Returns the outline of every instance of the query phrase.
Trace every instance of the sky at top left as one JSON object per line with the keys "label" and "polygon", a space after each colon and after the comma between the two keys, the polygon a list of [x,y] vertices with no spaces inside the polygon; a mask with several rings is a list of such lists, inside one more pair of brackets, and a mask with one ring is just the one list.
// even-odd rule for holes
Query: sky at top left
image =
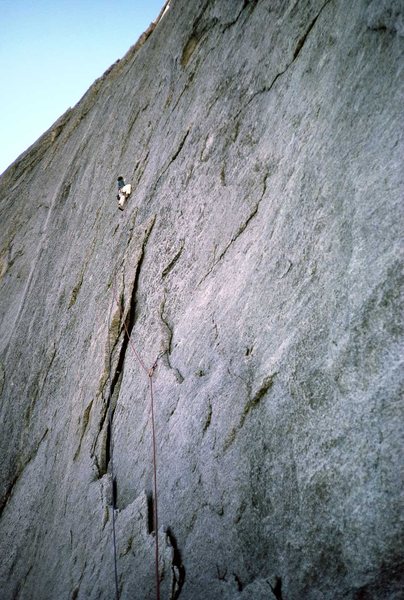
{"label": "sky at top left", "polygon": [[158,15],[165,0],[0,0],[0,174],[4,171],[13,161],[33,143],[70,107],[75,105],[95,80],[103,74],[106,69],[125,54]]}

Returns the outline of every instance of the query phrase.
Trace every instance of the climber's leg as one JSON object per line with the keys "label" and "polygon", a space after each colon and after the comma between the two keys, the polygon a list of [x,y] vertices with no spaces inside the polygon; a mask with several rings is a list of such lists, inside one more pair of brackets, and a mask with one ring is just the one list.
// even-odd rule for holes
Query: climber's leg
{"label": "climber's leg", "polygon": [[118,208],[121,210],[123,210],[126,200],[126,195],[120,191],[119,195]]}

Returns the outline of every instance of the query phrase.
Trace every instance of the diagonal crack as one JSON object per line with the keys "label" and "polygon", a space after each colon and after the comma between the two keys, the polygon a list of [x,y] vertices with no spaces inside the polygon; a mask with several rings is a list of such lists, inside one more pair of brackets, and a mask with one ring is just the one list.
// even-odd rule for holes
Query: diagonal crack
{"label": "diagonal crack", "polygon": [[184,248],[185,241],[181,239],[181,243],[179,249],[169,263],[164,269],[162,273],[162,278],[165,278],[170,272],[174,267],[181,255]]}
{"label": "diagonal crack", "polygon": [[260,387],[254,395],[248,401],[245,406],[239,422],[239,430],[243,426],[248,415],[253,408],[255,408],[271,388],[273,386],[274,380],[278,373],[276,372],[269,376],[264,379]]}
{"label": "diagonal crack", "polygon": [[[105,418],[110,410],[111,412],[107,429],[107,436],[105,450],[105,467],[107,472],[110,459],[110,444],[112,421],[118,396],[123,378],[125,358],[131,335],[135,323],[136,303],[136,298],[138,290],[140,275],[145,253],[145,249],[155,222],[155,217],[154,217],[145,232],[145,236],[142,245],[131,290],[129,305],[125,319],[125,327],[122,323],[122,329],[124,336],[117,363],[114,375],[111,380],[110,391],[109,391],[107,408]],[[112,398],[116,401],[111,403]]]}
{"label": "diagonal crack", "polygon": [[39,441],[29,456],[23,462],[20,466],[9,484],[7,489],[0,500],[0,519],[2,514],[2,513],[13,495],[15,487],[22,475],[24,471],[28,465],[36,456],[42,443],[46,437],[48,433],[48,429],[47,427]]}
{"label": "diagonal crack", "polygon": [[223,33],[227,30],[235,25],[238,21],[240,17],[248,7],[249,13],[249,17],[256,7],[258,3],[258,0],[244,0],[243,4],[238,13],[233,20],[226,24],[222,26],[222,33]]}
{"label": "diagonal crack", "polygon": [[250,214],[247,218],[239,227],[236,232],[228,243],[215,260],[212,266],[199,282],[198,286],[207,278],[214,269],[219,262],[223,259],[230,247],[240,236],[244,232],[251,221],[255,217],[258,212],[259,207],[262,200],[266,192],[267,186],[267,180],[269,176],[269,173],[267,173],[264,178],[263,183],[263,190],[261,196],[253,208]]}
{"label": "diagonal crack", "polygon": [[183,383],[184,378],[178,369],[171,364],[170,356],[172,351],[173,328],[168,322],[165,312],[166,296],[165,298],[165,294],[160,306],[160,318],[165,328],[167,333],[166,340],[166,346],[163,350],[160,356],[165,358],[168,368],[173,371],[175,377],[178,383]]}
{"label": "diagonal crack", "polygon": [[[99,436],[104,432],[105,437],[101,446],[100,456],[96,460],[99,479],[108,472],[108,468],[111,457],[111,434],[112,422],[121,385],[123,378],[125,360],[131,334],[135,324],[136,308],[136,300],[141,270],[144,258],[146,246],[155,223],[156,217],[154,216],[150,221],[145,231],[143,241],[138,259],[135,273],[130,294],[126,316],[124,313],[124,300],[122,294],[119,299],[120,303],[120,333],[118,337],[123,334],[122,344],[120,349],[116,366],[113,375],[110,371],[110,385],[99,425],[99,430],[93,445],[93,453],[97,447]],[[111,364],[114,350],[116,343],[113,349],[109,347]],[[107,419],[108,421],[105,430],[105,426]]]}
{"label": "diagonal crack", "polygon": [[168,163],[161,173],[158,177],[155,184],[154,184],[153,188],[155,191],[161,179],[165,174],[167,172],[171,165],[176,159],[180,153],[190,132],[190,129],[188,129],[179,144],[178,148],[169,160]]}
{"label": "diagonal crack", "polygon": [[282,578],[277,576],[275,578],[275,584],[273,587],[271,584],[267,584],[269,585],[274,596],[277,600],[283,600],[282,591]]}
{"label": "diagonal crack", "polygon": [[276,75],[270,84],[265,86],[261,89],[255,92],[249,99],[246,105],[239,110],[236,114],[234,118],[235,119],[246,109],[255,98],[258,94],[259,95],[270,92],[274,86],[276,82],[291,66],[297,59],[301,52],[306,42],[309,35],[317,21],[320,16],[325,8],[332,0],[326,0],[326,1],[318,12],[317,15],[313,18],[305,32],[299,39],[297,43],[294,51],[292,60],[288,63],[284,69],[278,73]]}
{"label": "diagonal crack", "polygon": [[256,408],[261,401],[272,387],[275,379],[279,372],[274,372],[263,380],[258,390],[252,396],[249,391],[249,398],[243,410],[238,423],[230,432],[224,442],[223,449],[225,451],[229,448],[234,441],[238,433],[243,427],[247,417],[252,410]]}
{"label": "diagonal crack", "polygon": [[185,580],[186,574],[181,552],[178,546],[177,540],[170,527],[166,529],[166,537],[167,543],[172,550],[172,555],[171,568],[172,576],[169,600],[177,600],[180,596]]}

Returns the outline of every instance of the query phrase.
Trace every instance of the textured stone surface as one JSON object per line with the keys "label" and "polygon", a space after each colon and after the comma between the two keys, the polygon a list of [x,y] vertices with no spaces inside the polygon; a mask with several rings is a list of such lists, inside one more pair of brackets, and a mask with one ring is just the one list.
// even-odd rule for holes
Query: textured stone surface
{"label": "textured stone surface", "polygon": [[[124,336],[123,321],[147,368],[159,357],[154,377],[158,467],[161,598],[287,599],[401,598],[403,560],[400,512],[402,423],[400,399],[400,204],[403,198],[403,5],[397,1],[176,1],[130,52],[91,87],[86,96],[7,170],[0,180],[0,332],[1,452],[0,587],[3,600],[105,599],[114,597],[109,419],[111,415],[116,483],[116,531],[120,598],[155,598],[152,461],[148,380]],[[121,173],[135,188],[124,213],[116,210],[115,179]]]}

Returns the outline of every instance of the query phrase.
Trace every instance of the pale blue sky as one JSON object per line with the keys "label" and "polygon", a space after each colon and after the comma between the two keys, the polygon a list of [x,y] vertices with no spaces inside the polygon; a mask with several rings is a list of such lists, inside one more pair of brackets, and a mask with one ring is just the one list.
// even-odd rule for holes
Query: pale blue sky
{"label": "pale blue sky", "polygon": [[110,65],[123,56],[160,12],[165,0],[0,0],[0,174],[70,107],[74,106],[90,86]]}

